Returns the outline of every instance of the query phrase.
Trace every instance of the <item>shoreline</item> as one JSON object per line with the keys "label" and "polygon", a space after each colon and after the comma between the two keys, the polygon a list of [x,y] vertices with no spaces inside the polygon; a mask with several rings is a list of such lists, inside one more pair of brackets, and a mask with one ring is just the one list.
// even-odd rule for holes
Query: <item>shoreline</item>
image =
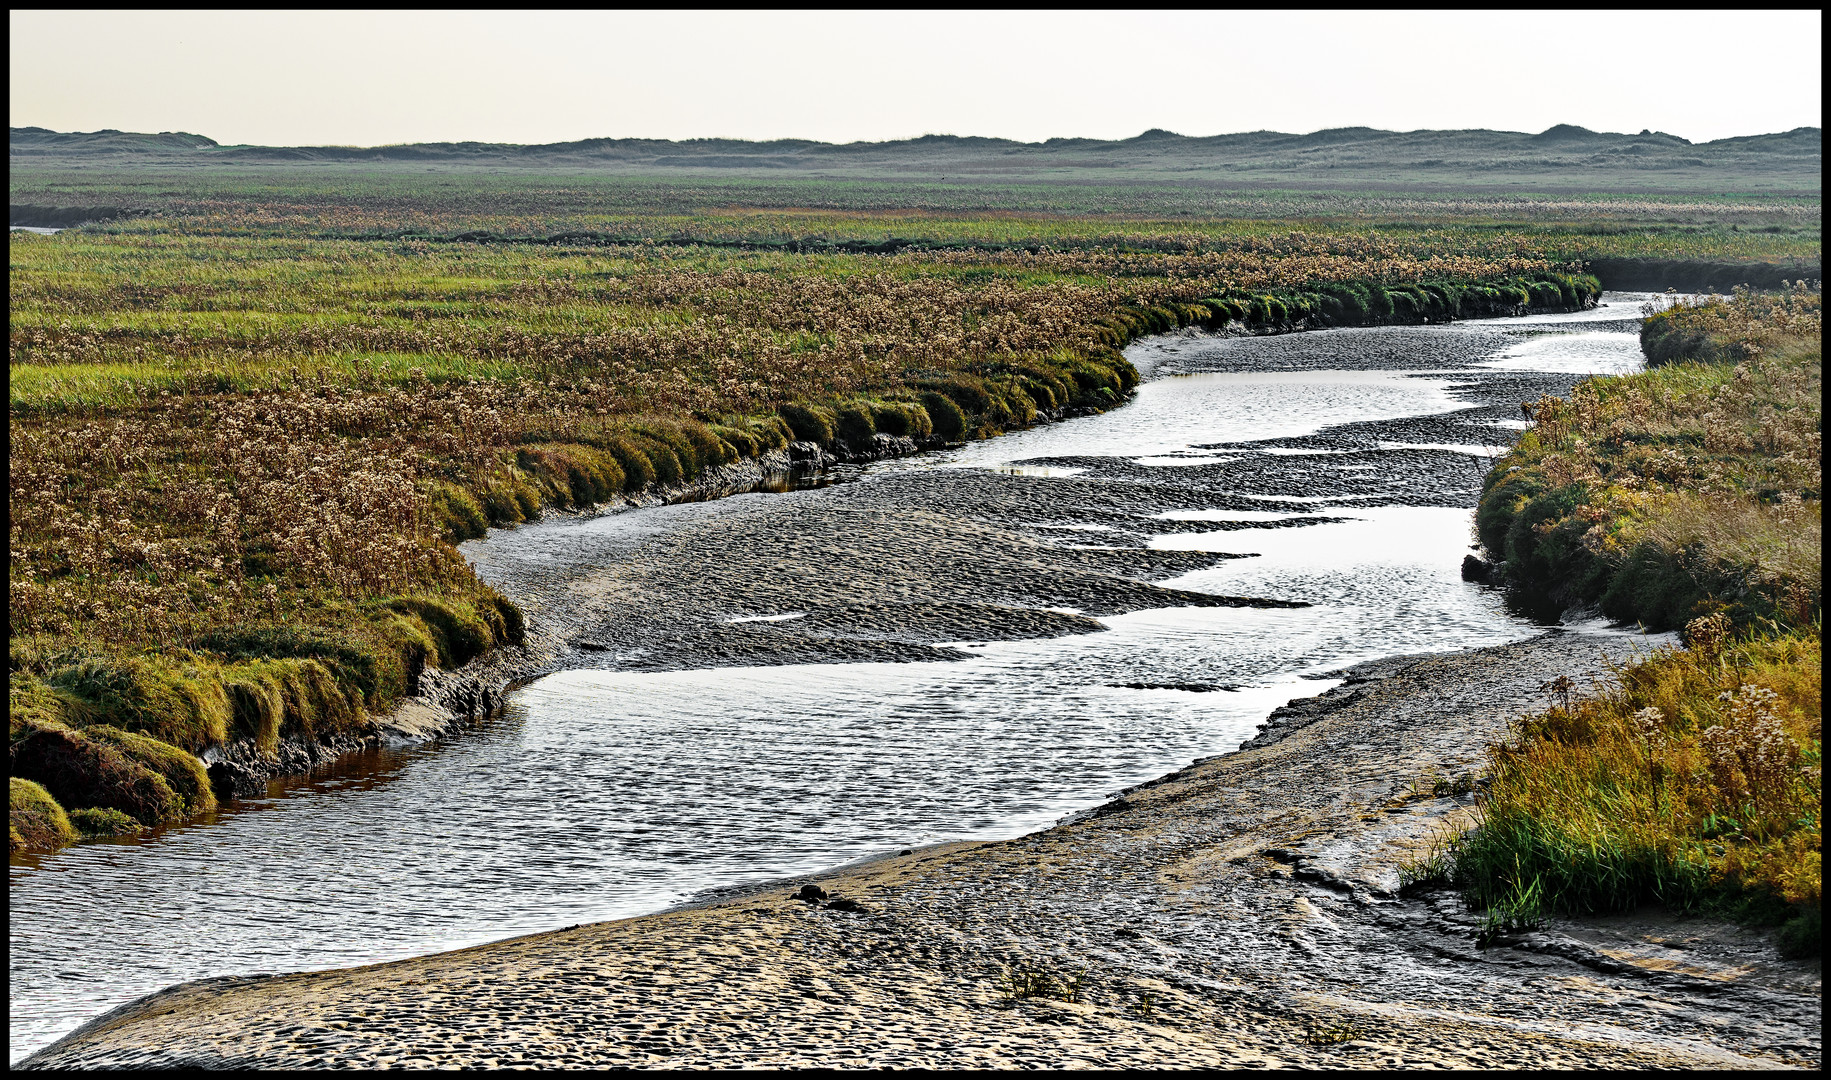
{"label": "shoreline", "polygon": [[[538,626],[531,619],[525,644],[495,648],[453,672],[425,672],[436,677],[432,692],[416,694],[377,719],[377,737],[355,748],[359,751],[379,746],[397,747],[436,740],[500,711],[505,694],[557,669],[550,662],[569,645],[566,634]],[[765,489],[769,484],[799,476],[825,476],[838,464],[864,464],[964,446],[934,436],[922,440],[878,435],[878,446],[856,450],[836,442],[828,449],[806,442],[709,469],[693,480],[670,486],[654,485],[612,501],[574,512],[545,507],[537,524],[558,520],[586,520],[639,508],[716,499]],[[1311,325],[1306,318],[1282,325],[1250,325],[1237,319],[1213,330],[1191,326],[1132,339],[1137,342],[1196,333],[1219,337],[1286,335],[1341,328],[1333,325]],[[1111,410],[1066,407],[1039,413],[1037,421],[1016,431]],[[1577,307],[1525,305],[1513,315],[1572,313],[1596,308],[1599,297]],[[274,772],[260,780],[303,774],[333,764],[344,751],[326,758],[317,757],[305,773]],[[1112,407],[1118,408],[1129,402],[1134,391]],[[1479,324],[1487,318],[1452,320]],[[1152,376],[1140,371],[1140,382]]]}
{"label": "shoreline", "polygon": [[[474,686],[484,684],[480,697],[485,701],[492,688],[483,681],[494,682],[499,689],[514,686],[517,679],[531,677],[551,668],[551,652],[546,656],[539,655],[543,645],[556,649],[562,646],[563,633],[533,633],[529,648],[501,651],[461,672]],[[724,490],[744,490],[762,477],[780,474],[781,469],[760,471],[756,475],[732,477],[702,477],[700,483],[665,492],[652,492],[638,504],[652,505],[705,497],[709,488]],[[430,731],[422,730],[422,736],[433,736],[455,728],[457,716],[450,714],[437,715]],[[551,628],[548,621],[535,614],[530,617],[530,628],[536,630]],[[605,515],[618,509],[598,508],[595,513],[553,515],[568,518]],[[719,897],[695,898],[700,903],[715,902]],[[556,608],[552,613],[563,617],[571,613]],[[1141,356],[1138,362],[1142,367],[1148,361]],[[442,681],[446,676],[439,674],[431,677]],[[1188,330],[1181,337],[1196,333]],[[512,588],[509,595],[519,595]]]}
{"label": "shoreline", "polygon": [[[1551,674],[1599,675],[1598,646],[1620,655],[1622,640],[1554,630],[1509,646],[1370,661],[1345,670],[1341,687],[1293,703],[1304,722],[1263,726],[1252,747],[1192,763],[1053,827],[1009,840],[953,842],[855,862],[787,882],[760,882],[644,916],[529,935],[429,956],[342,970],[205,980],[165,989],[108,1013],[21,1062],[22,1067],[802,1066],[1241,1065],[1816,1066],[1818,964],[1782,960],[1758,935],[1652,912],[1582,922],[1561,920],[1475,948],[1480,921],[1444,891],[1412,893],[1401,875],[1441,828],[1468,818],[1470,797],[1434,794],[1433,780],[1466,772]],[[794,880],[825,889],[825,903],[791,899]],[[1012,994],[1014,971],[1056,992]]]}
{"label": "shoreline", "polygon": [[[273,780],[307,778],[333,769],[350,756],[382,748],[394,749],[436,741],[499,713],[508,692],[557,669],[553,662],[577,643],[530,618],[526,638],[520,645],[498,646],[453,671],[428,668],[419,675],[415,693],[400,700],[384,713],[370,715],[366,731],[348,732],[328,742],[283,738],[273,755],[262,753],[254,739],[245,737],[207,748],[199,757],[219,799],[262,796]],[[963,445],[935,437],[916,439],[879,434],[870,446],[854,447],[838,441],[827,447],[803,442],[708,469],[692,480],[673,485],[656,484],[583,510],[567,511],[548,506],[533,524],[558,519],[591,518],[649,506],[708,500],[760,489],[800,475],[822,476],[837,464],[863,464]],[[1275,336],[1354,326],[1301,316],[1282,322],[1252,322],[1238,317],[1205,329],[1192,324],[1158,334],[1141,333],[1130,342],[1197,332],[1220,337]],[[1450,321],[1479,323],[1490,317],[1568,313],[1592,309],[1599,303],[1599,294],[1574,306],[1526,303],[1507,313]],[[1109,410],[1068,406],[1039,412],[1037,420],[1015,431]],[[1122,407],[1131,397],[1130,392],[1111,407]],[[1365,325],[1386,325],[1385,320],[1373,319]]]}

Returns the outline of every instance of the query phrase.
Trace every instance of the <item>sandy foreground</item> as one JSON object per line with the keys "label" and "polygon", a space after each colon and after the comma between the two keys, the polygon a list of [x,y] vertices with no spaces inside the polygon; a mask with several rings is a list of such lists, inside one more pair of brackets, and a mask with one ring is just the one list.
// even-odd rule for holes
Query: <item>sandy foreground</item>
{"label": "sandy foreground", "polygon": [[1277,713],[1256,747],[1202,762],[1119,797],[1081,819],[1013,841],[942,845],[812,878],[829,895],[825,903],[791,899],[800,880],[673,911],[357,969],[188,983],[115,1010],[27,1060],[27,1067],[1017,1067],[1388,1066],[1819,1067],[1822,1043],[1821,964],[1782,960],[1761,934],[1659,912],[1555,924],[1476,947],[1480,921],[1445,890],[1400,896],[1400,866],[1471,811],[1469,796],[1431,796],[1432,781],[1480,767],[1484,743],[1504,736],[1507,720],[1544,702],[1536,687],[1555,674],[1600,675],[1601,653],[1626,654],[1631,639],[1555,632],[1513,646],[1359,665],[1338,690]]}

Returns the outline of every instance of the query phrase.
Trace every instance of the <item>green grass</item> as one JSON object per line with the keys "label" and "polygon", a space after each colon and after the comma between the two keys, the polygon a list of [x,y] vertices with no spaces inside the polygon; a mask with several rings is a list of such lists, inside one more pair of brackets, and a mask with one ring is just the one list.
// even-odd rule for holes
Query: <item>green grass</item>
{"label": "green grass", "polygon": [[1822,757],[1821,639],[1816,627],[1782,636],[1713,637],[1700,626],[1697,644],[1625,666],[1603,692],[1520,720],[1513,741],[1490,748],[1490,771],[1479,826],[1407,873],[1411,882],[1445,878],[1459,885],[1472,906],[1487,913],[1490,933],[1535,925],[1546,916],[1622,911],[1650,902],[1783,927],[1785,949],[1796,954],[1816,953],[1821,905]]}

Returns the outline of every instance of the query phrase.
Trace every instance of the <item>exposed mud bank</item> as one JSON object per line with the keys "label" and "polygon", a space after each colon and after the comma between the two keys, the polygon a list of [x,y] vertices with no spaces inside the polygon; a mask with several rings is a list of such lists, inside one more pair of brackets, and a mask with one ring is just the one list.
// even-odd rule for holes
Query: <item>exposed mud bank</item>
{"label": "exposed mud bank", "polygon": [[[203,758],[220,797],[260,795],[271,780],[305,776],[335,767],[345,757],[382,747],[396,748],[447,736],[501,712],[506,694],[517,685],[557,668],[571,645],[559,628],[549,623],[530,626],[524,644],[496,649],[451,672],[428,668],[418,675],[416,693],[372,720],[367,730],[324,741],[284,739],[274,754],[264,754],[250,738],[207,751]],[[695,480],[673,485],[653,484],[624,498],[582,512],[546,511],[546,519],[594,517],[638,508],[717,499],[744,492],[772,490],[815,478],[836,466],[867,464],[954,445],[938,438],[916,439],[878,434],[869,446],[856,447],[840,442],[827,447],[802,442],[749,459],[707,469]]]}
{"label": "exposed mud bank", "polygon": [[1387,660],[1347,670],[1345,687],[1292,707],[1306,722],[1270,726],[1277,739],[1167,775],[1052,829],[1008,841],[927,848],[775,887],[752,889],[659,915],[574,928],[390,964],[310,974],[205,980],[153,994],[94,1021],[24,1062],[26,1067],[796,1067],[1339,1066],[1817,1068],[1821,1052],[1818,964],[1784,960],[1759,936],[1658,912],[1550,925],[1477,947],[1481,921],[1446,891],[1407,895],[1400,872],[1443,828],[1468,819],[1469,797],[1433,795],[1432,779],[1472,770],[1512,716],[1535,705],[1545,678],[1598,676],[1628,639],[1557,632],[1497,649]]}

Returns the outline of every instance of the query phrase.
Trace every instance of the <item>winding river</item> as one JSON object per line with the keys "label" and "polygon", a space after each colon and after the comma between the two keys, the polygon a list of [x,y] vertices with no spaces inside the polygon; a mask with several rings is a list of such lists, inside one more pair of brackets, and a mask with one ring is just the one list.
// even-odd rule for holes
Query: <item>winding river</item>
{"label": "winding river", "polygon": [[[513,587],[533,564],[567,562],[569,589],[636,595],[661,635],[694,617],[710,629],[667,649],[635,638],[577,654],[577,665],[516,691],[504,715],[436,746],[370,753],[312,780],[276,785],[203,821],[142,838],[11,860],[9,1026],[14,1062],[111,1007],[177,982],[212,976],[327,968],[401,958],[580,923],[654,912],[709,890],[796,875],[941,839],[1015,837],[1097,804],[1119,789],[1238,746],[1275,705],[1334,686],[1328,672],[1370,657],[1496,644],[1542,632],[1490,590],[1460,580],[1475,497],[1489,458],[1518,433],[1521,401],[1566,390],[1580,376],[1638,370],[1638,294],[1606,294],[1604,307],[1574,315],[1231,339],[1186,332],[1137,342],[1127,352],[1147,377],[1133,402],[1106,414],[1040,427],[944,453],[845,471],[843,484],[523,526],[464,546],[483,576]],[[797,535],[794,521],[906,520],[913,505],[936,519],[981,522],[1098,567],[1148,564],[1158,588],[1305,603],[1304,607],[1132,605],[1116,600],[1016,607],[953,602],[919,608],[936,630],[885,622],[884,607],[795,605],[793,589],[695,587],[665,556],[684,545]],[[860,566],[817,565],[860,589],[904,574],[907,559],[893,551]]]}

